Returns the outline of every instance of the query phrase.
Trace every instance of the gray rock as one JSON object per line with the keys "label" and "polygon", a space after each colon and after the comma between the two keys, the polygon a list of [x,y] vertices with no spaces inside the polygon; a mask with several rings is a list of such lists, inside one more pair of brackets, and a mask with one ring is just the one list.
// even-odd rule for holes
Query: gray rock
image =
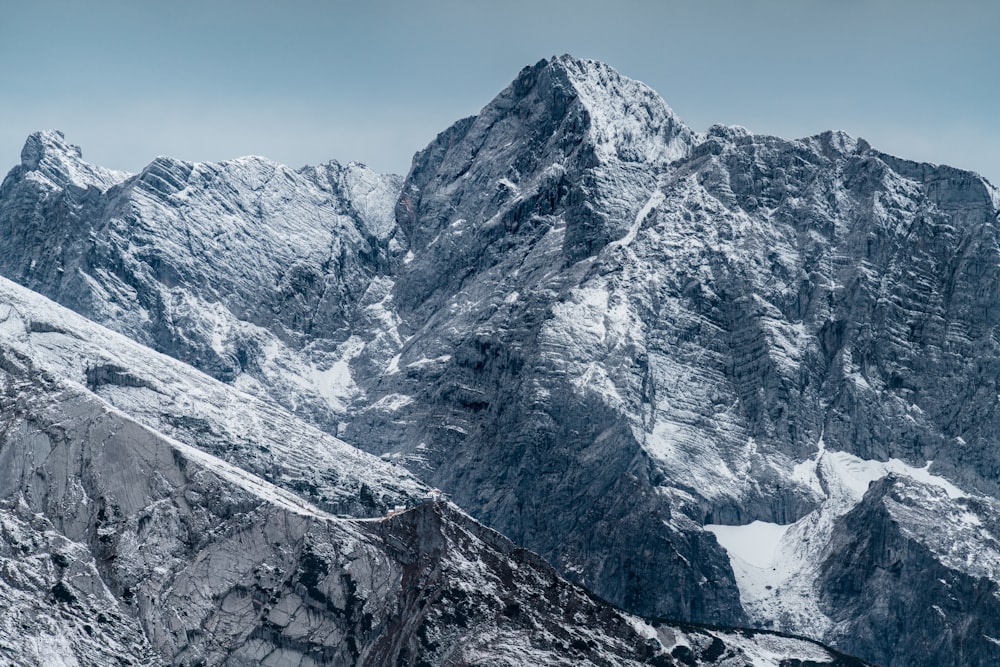
{"label": "gray rock", "polygon": [[[858,506],[843,518],[834,532],[820,582],[824,603],[831,611],[843,636],[837,644],[888,667],[918,664],[994,665],[997,652],[997,620],[1000,616],[1000,597],[996,577],[1000,545],[993,536],[997,534],[999,504],[995,501],[970,501],[958,511],[950,510],[934,495],[902,478],[886,477],[873,485]],[[957,568],[948,560],[961,557],[963,564]],[[942,538],[927,545],[926,534]],[[966,563],[983,568],[969,573]],[[983,534],[991,535],[982,544]]]}
{"label": "gray rock", "polygon": [[[612,103],[586,94],[599,80],[610,98],[629,98],[596,65],[555,59],[528,70],[475,119],[462,121],[416,157],[396,213],[412,244],[413,260],[401,267],[395,293],[406,341],[392,370],[366,387],[373,404],[349,424],[345,437],[375,451],[388,451],[493,526],[543,554],[574,579],[629,609],[701,619],[740,619],[840,641],[836,626],[858,608],[824,592],[828,581],[800,562],[805,583],[775,592],[772,607],[754,603],[747,579],[737,594],[726,554],[698,528],[703,524],[795,523],[795,540],[814,530],[808,555],[831,538],[830,525],[861,498],[831,490],[830,480],[812,472],[827,451],[848,453],[838,485],[867,483],[865,476],[901,466],[915,476],[926,466],[985,502],[998,493],[995,437],[995,328],[997,191],[974,173],[894,159],[840,132],[791,141],[715,126],[700,138],[684,133],[676,159],[631,164],[620,152],[590,150]],[[883,617],[869,616],[885,646],[847,645],[880,662],[895,651],[918,664],[964,664],[959,651],[925,657],[909,649],[910,636]],[[885,580],[894,595],[915,595],[925,609],[946,602],[927,570],[906,580]],[[524,146],[534,178],[509,187],[507,146]],[[637,123],[633,136],[659,146],[658,125]],[[389,415],[380,407],[386,395],[411,399]],[[603,188],[594,184],[595,172],[614,175]],[[815,597],[837,601],[812,614]],[[560,81],[574,81],[579,91],[567,97]],[[954,559],[941,566],[963,573]]]}
{"label": "gray rock", "polygon": [[562,355],[574,341],[550,338],[546,328],[558,303],[594,270],[592,256],[625,233],[655,190],[659,174],[688,152],[694,137],[654,92],[600,64],[563,57],[529,67],[475,119],[460,122],[417,156],[397,207],[397,218],[411,243],[412,261],[401,267],[394,295],[408,339],[397,366],[406,370],[380,377],[368,392],[414,398],[390,421],[376,405],[349,424],[345,437],[367,448],[382,446],[403,458],[491,525],[549,558],[571,577],[636,612],[733,623],[743,619],[724,553],[687,516],[674,517],[669,503],[654,490],[663,474],[652,465],[618,411],[601,397],[584,395],[568,382]]}

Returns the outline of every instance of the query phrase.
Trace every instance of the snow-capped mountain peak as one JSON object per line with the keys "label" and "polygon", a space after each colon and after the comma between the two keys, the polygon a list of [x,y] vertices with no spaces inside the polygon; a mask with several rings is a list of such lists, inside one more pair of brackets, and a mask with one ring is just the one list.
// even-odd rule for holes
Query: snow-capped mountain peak
{"label": "snow-capped mountain peak", "polygon": [[47,130],[30,134],[21,152],[21,168],[26,171],[35,173],[49,180],[53,186],[62,187],[69,185],[84,189],[94,187],[104,191],[128,178],[130,173],[106,169],[84,161],[81,148],[67,141],[64,134],[58,130]]}
{"label": "snow-capped mountain peak", "polygon": [[613,67],[595,60],[581,59],[566,54],[543,62],[544,66],[563,73],[574,88],[579,99],[588,112],[590,138],[599,157],[605,160],[615,158],[623,161],[657,165],[662,165],[686,156],[689,151],[695,135],[674,113],[660,95],[641,82],[622,76]]}

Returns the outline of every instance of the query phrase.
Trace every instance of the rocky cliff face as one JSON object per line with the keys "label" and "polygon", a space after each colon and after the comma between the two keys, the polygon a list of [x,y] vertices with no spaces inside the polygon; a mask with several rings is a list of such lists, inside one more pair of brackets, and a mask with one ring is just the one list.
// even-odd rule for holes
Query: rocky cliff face
{"label": "rocky cliff face", "polygon": [[358,516],[379,516],[398,503],[414,503],[427,489],[405,471],[366,454],[294,417],[272,402],[256,399],[212,378],[183,363],[153,351],[63,309],[53,310],[53,303],[4,280],[4,297],[0,305],[0,338],[6,351],[28,359],[54,376],[78,384],[146,427],[217,457],[291,491],[328,512]]}
{"label": "rocky cliff face", "polygon": [[[822,565],[819,588],[842,636],[838,644],[888,667],[917,664],[989,665],[995,663],[998,646],[997,620],[1000,616],[997,576],[1000,571],[1000,545],[997,541],[999,508],[994,499],[962,498],[946,510],[942,489],[915,484],[909,478],[888,476],[873,484],[860,504],[837,526]],[[898,636],[878,631],[886,627],[898,628]],[[920,582],[919,590],[910,584]]]}
{"label": "rocky cliff face", "polygon": [[[394,372],[386,373],[369,392],[410,397],[388,427],[384,412],[375,407],[348,426],[347,438],[384,448],[427,467],[427,478],[447,489],[504,533],[533,547],[601,594],[636,611],[729,622],[743,618],[722,550],[685,517],[674,514],[655,489],[660,473],[635,441],[630,429],[600,390],[589,394],[568,372],[578,332],[553,330],[553,309],[573,285],[583,281],[593,267],[592,257],[628,230],[654,192],[659,174],[690,150],[692,135],[655,93],[601,65],[565,59],[530,67],[474,120],[461,122],[416,157],[396,212],[414,259],[402,266],[394,295],[407,339]],[[574,507],[574,519],[551,508]]]}
{"label": "rocky cliff face", "polygon": [[[634,612],[715,622],[748,623],[827,638],[886,664],[966,664],[991,646],[989,592],[1000,580],[997,568],[949,556],[941,533],[908,525],[865,490],[886,475],[937,500],[921,504],[922,525],[951,525],[976,507],[993,507],[998,489],[996,308],[1000,194],[974,173],[897,159],[840,132],[791,141],[718,126],[698,135],[685,127],[654,92],[598,63],[561,57],[528,68],[477,116],[458,122],[417,155],[405,182],[348,165],[295,171],[254,158],[201,166],[160,159],[136,177],[88,166],[58,134],[35,135],[0,190],[0,230],[16,241],[0,252],[1,272],[103,323],[268,401],[277,401],[330,433],[405,466],[489,525],[546,557],[565,575]],[[147,407],[156,376],[121,360],[75,371],[103,398],[130,408],[141,423],[196,442],[202,423]],[[225,456],[323,505],[323,481],[300,465],[271,475],[247,446]],[[991,553],[996,534],[983,511],[972,512],[982,524],[959,535],[968,553]],[[223,409],[192,408],[209,427],[216,454],[229,447]],[[900,576],[882,576],[888,543],[898,545]],[[940,653],[914,649],[936,633],[950,638]],[[893,617],[876,611],[898,603],[913,612]],[[745,551],[747,543],[768,545],[765,556]],[[865,598],[857,580],[882,587]],[[964,582],[946,590],[936,580]]]}
{"label": "rocky cliff face", "polygon": [[[503,157],[484,151],[470,126],[505,127],[494,119],[516,91],[530,109],[570,109],[539,71],[557,70],[570,80],[582,70],[617,96],[626,94],[602,78],[602,67],[554,60],[529,70],[474,122],[464,121],[417,157],[403,190],[401,224],[425,214],[434,235],[427,266],[447,267],[426,282],[445,289],[417,304],[397,289],[397,304],[418,327],[404,345],[396,374],[379,378],[377,389],[414,398],[396,413],[397,420],[359,419],[347,438],[370,444],[372,431],[388,432],[385,446],[430,467],[424,476],[442,485],[495,526],[543,552],[566,572],[630,608],[695,617],[740,618],[830,637],[848,609],[824,593],[825,579],[810,573],[804,592],[791,584],[759,597],[750,579],[740,578],[738,608],[724,554],[694,526],[705,524],[795,524],[779,553],[809,554],[830,539],[830,527],[861,498],[853,485],[894,466],[910,476],[943,475],[969,492],[993,496],[997,481],[991,421],[998,405],[994,385],[997,191],[973,173],[900,161],[838,132],[792,142],[719,126],[681,144],[668,163],[647,160],[635,166],[621,152],[590,150],[591,161],[574,162],[575,152],[533,148],[541,174],[558,173],[564,184],[589,183],[593,170],[616,174],[615,187],[575,196],[541,178],[484,210],[482,192],[509,191]],[[614,211],[581,257],[566,239],[580,219],[580,197],[594,210]],[[907,649],[909,632],[882,620],[877,625],[890,654],[924,659]],[[572,142],[572,123],[552,131],[559,141],[586,147],[599,133],[583,125]],[[419,245],[397,284],[423,283]],[[574,103],[600,107],[586,116],[591,123],[609,115],[580,85]],[[456,169],[438,155],[484,155],[470,170]],[[661,124],[651,121],[631,136],[656,147]],[[479,182],[476,169],[493,170],[494,189]],[[494,252],[481,248],[499,223]],[[828,464],[841,475],[836,484],[822,474]],[[940,516],[947,522],[953,500],[944,498]],[[839,468],[837,456],[827,450],[855,457]],[[977,576],[996,582],[996,572],[982,569]],[[896,580],[896,595],[913,588]],[[927,609],[939,600],[920,596]]]}
{"label": "rocky cliff face", "polygon": [[[215,406],[212,394],[239,393],[82,319],[0,278],[0,536],[0,600],[0,655],[20,665],[378,665],[547,664],[640,665],[734,665],[779,655],[826,665],[861,665],[815,643],[778,636],[646,622],[617,610],[561,579],[546,563],[444,502],[417,504],[391,519],[333,516],[294,494],[202,450],[218,447],[218,437],[188,445],[137,421],[127,411],[147,419],[142,396],[98,395],[109,385],[159,393],[166,405],[173,391]],[[328,471],[336,474],[324,491],[352,495],[361,483],[378,499],[417,486],[400,470],[393,486],[387,465],[360,452],[342,451]],[[104,380],[93,388],[77,382],[72,360],[87,364],[100,343],[106,355],[153,364],[157,384],[128,368],[92,373]],[[271,468],[289,464],[284,452],[274,452]],[[235,449],[241,446],[235,433],[229,435]]]}

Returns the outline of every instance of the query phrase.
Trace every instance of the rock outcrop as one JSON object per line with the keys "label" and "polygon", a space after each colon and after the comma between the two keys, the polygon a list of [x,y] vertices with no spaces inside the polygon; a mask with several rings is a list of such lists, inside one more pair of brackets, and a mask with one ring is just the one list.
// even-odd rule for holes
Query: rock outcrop
{"label": "rock outcrop", "polygon": [[0,185],[0,230],[13,250],[2,259],[3,274],[48,296],[98,322],[257,395],[270,397],[334,433],[347,405],[358,391],[348,366],[364,345],[353,333],[378,329],[364,337],[374,351],[383,336],[388,355],[396,338],[382,325],[389,316],[381,306],[392,283],[385,275],[401,249],[392,212],[401,178],[375,174],[360,164],[328,164],[296,171],[261,158],[248,157],[217,164],[196,164],[160,157],[136,175],[105,171],[82,161],[80,148],[67,144],[60,132],[43,132],[30,136],[19,164]]}

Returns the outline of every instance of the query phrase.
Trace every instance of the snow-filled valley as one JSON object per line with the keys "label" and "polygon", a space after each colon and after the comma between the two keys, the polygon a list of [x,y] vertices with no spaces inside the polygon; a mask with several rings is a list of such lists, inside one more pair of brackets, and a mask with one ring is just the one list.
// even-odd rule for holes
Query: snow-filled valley
{"label": "snow-filled valley", "polygon": [[[934,550],[943,562],[960,571],[994,580],[1000,579],[1000,543],[985,525],[979,513],[992,511],[997,505],[986,498],[979,498],[986,507],[961,502],[970,497],[947,480],[929,472],[930,464],[922,468],[912,467],[897,459],[882,462],[862,459],[847,453],[826,451],[821,440],[816,457],[796,465],[793,475],[815,486],[826,498],[820,506],[794,523],[785,525],[758,521],[743,525],[706,525],[729,555],[744,606],[755,622],[815,636],[829,636],[836,626],[819,605],[820,591],[817,584],[821,566],[828,553],[835,521],[858,505],[872,483],[890,476],[910,494],[922,501],[918,507],[908,512],[899,507],[890,509],[896,521]],[[948,552],[953,548],[964,554],[958,559]]]}

